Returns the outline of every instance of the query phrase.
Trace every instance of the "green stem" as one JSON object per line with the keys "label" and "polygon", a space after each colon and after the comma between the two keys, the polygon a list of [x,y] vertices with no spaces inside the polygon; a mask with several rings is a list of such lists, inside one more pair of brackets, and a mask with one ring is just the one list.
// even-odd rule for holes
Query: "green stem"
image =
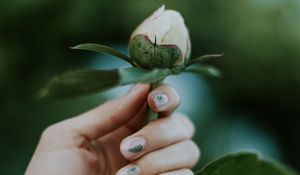
{"label": "green stem", "polygon": [[[149,106],[148,109],[148,113],[147,124],[158,119],[159,115],[158,117],[158,113],[156,113],[153,111],[152,110]],[[159,86],[163,83],[163,80],[160,80],[160,81],[153,83],[150,85],[150,90],[152,90]]]}
{"label": "green stem", "polygon": [[158,119],[158,113],[155,113],[154,110],[153,112],[149,106],[148,111],[148,113],[147,124]]}

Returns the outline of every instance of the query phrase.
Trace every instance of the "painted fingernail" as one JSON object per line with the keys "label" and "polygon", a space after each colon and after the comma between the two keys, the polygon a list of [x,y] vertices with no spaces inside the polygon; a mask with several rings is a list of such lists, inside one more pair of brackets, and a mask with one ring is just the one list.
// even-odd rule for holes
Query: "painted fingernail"
{"label": "painted fingernail", "polygon": [[159,93],[152,95],[153,100],[157,109],[161,108],[167,105],[169,101],[168,96],[166,94],[162,93]]}
{"label": "painted fingernail", "polygon": [[132,157],[143,151],[145,148],[145,139],[141,137],[136,137],[125,141],[122,145],[121,147],[122,149],[123,154],[127,157],[127,158]]}
{"label": "painted fingernail", "polygon": [[116,174],[118,175],[140,175],[141,171],[141,169],[137,166],[132,166],[130,167],[119,170],[121,171]]}

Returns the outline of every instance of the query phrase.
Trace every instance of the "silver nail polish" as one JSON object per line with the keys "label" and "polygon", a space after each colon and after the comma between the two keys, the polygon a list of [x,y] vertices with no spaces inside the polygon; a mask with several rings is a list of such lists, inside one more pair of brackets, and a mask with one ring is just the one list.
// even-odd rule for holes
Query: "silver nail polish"
{"label": "silver nail polish", "polygon": [[154,101],[156,107],[158,108],[166,106],[169,100],[167,95],[162,93],[158,93],[160,94],[154,94],[152,97]]}
{"label": "silver nail polish", "polygon": [[138,153],[144,150],[144,145],[143,144],[139,144],[137,145],[136,145],[128,149],[128,152],[133,153]]}
{"label": "silver nail polish", "polygon": [[123,155],[127,158],[129,158],[135,156],[141,152],[144,151],[146,143],[145,139],[143,137],[139,136],[124,140],[126,141],[121,144],[121,150]]}
{"label": "silver nail polish", "polygon": [[135,167],[130,167],[127,171],[127,175],[139,175],[140,173],[140,169],[138,167],[134,166]]}

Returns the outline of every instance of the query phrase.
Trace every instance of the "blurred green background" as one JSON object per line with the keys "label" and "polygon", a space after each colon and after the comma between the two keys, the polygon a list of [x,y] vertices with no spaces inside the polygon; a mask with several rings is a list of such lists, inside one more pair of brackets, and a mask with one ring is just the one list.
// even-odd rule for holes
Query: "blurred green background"
{"label": "blurred green background", "polygon": [[223,71],[224,77],[220,79],[189,75],[168,78],[166,82],[175,86],[181,95],[183,102],[179,110],[188,114],[198,127],[195,139],[202,150],[202,158],[196,169],[225,152],[241,150],[249,150],[257,152],[264,157],[281,162],[295,169],[300,170],[300,32],[300,0],[191,0],[187,1],[179,0],[137,0],[127,1],[91,0],[85,1],[79,0],[69,1],[47,0],[42,1],[32,0],[16,0],[12,1],[0,1],[0,136],[0,164],[1,174],[23,174],[44,128],[51,124],[72,116],[77,115],[109,99],[124,93],[128,87],[114,89],[107,92],[80,98],[60,101],[48,100],[33,102],[32,95],[51,77],[67,70],[85,67],[90,68],[115,68],[128,65],[114,58],[81,51],[73,51],[68,48],[81,43],[92,42],[114,46],[126,53],[128,38],[135,27],[146,17],[163,4],[168,8],[175,9],[181,12],[190,30],[192,45],[192,57],[212,53],[225,53],[224,58],[209,62]]}

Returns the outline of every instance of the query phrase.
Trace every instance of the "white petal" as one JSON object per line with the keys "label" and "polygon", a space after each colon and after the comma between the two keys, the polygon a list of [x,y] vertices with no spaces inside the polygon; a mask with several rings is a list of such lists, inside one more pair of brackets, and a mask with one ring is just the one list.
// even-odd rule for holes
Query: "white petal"
{"label": "white petal", "polygon": [[151,19],[152,19],[156,18],[164,13],[165,9],[165,5],[162,5],[161,7],[156,10],[153,14],[149,16],[146,20]]}
{"label": "white petal", "polygon": [[186,57],[185,58],[189,59],[191,55],[191,42],[190,37],[188,32],[187,41],[186,40],[187,44],[187,48]]}
{"label": "white petal", "polygon": [[174,44],[178,46],[181,50],[183,55],[183,57],[187,57],[190,51],[190,42],[188,29],[186,27],[183,19],[181,15],[177,11],[171,10],[167,10],[165,13],[170,19],[172,23],[171,25],[172,25],[171,29],[166,35],[162,43],[165,44]]}
{"label": "white petal", "polygon": [[152,42],[153,44],[155,41],[155,36],[156,38],[157,45],[163,43],[161,42],[164,37],[166,34],[171,28],[171,23],[170,19],[165,13],[165,7],[164,5],[157,10],[149,17],[140,24],[136,29],[131,36],[131,38],[139,34],[142,34],[147,35]]}

